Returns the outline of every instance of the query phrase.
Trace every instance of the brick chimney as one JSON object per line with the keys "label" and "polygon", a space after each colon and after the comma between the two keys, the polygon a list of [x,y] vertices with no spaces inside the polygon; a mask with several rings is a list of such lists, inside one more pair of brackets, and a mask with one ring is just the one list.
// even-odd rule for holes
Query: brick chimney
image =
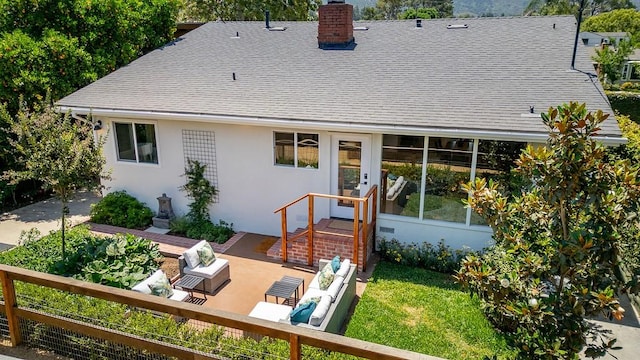
{"label": "brick chimney", "polygon": [[344,0],[329,0],[328,4],[320,6],[319,10],[318,41],[319,48],[346,48],[354,42],[353,31],[353,5],[344,3]]}

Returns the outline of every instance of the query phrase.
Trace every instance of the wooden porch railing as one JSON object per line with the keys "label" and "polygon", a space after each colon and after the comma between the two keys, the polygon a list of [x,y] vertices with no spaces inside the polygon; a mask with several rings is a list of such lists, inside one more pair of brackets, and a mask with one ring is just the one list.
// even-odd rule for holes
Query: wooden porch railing
{"label": "wooden porch railing", "polygon": [[[362,216],[363,259],[362,268],[366,269],[369,223],[375,229],[377,209],[377,199],[378,189],[377,185],[373,185],[364,197],[359,198],[353,197],[323,194],[311,193],[306,194],[274,211],[274,213],[281,212],[282,246],[282,256],[283,262],[287,262],[287,242],[305,236],[307,237],[307,260],[309,266],[313,264],[314,211],[315,203],[315,198],[324,198],[334,200],[350,201],[354,202],[353,231],[353,256],[352,263],[358,264],[359,250],[360,226],[360,204],[363,205],[364,216]],[[306,230],[288,239],[287,212],[287,208],[308,198],[308,225]]]}
{"label": "wooden porch railing", "polygon": [[11,346],[18,346],[23,342],[22,333],[30,329],[21,329],[21,319],[49,325],[133,348],[183,359],[197,360],[220,359],[218,355],[199,350],[146,338],[80,321],[47,313],[19,305],[17,300],[19,296],[13,282],[20,281],[41,286],[129,305],[138,308],[149,309],[242,331],[284,340],[289,343],[289,360],[301,360],[301,346],[306,345],[365,358],[394,360],[407,359],[443,360],[435,357],[314,330],[277,322],[273,322],[187,303],[73,279],[0,264],[0,278],[3,302],[0,301],[0,314],[6,315]]}

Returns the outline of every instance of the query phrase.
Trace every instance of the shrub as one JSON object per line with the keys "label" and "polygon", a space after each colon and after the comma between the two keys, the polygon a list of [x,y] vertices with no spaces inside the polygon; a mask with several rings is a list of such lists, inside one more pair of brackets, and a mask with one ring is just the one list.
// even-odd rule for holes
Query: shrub
{"label": "shrub", "polygon": [[480,178],[464,187],[471,194],[467,203],[493,227],[496,246],[481,256],[467,256],[455,277],[479,297],[490,320],[503,331],[519,353],[519,358],[576,359],[586,345],[585,356],[592,357],[603,355],[615,342],[604,338],[602,330],[592,326],[584,318],[602,315],[620,320],[625,312],[617,298],[622,291],[635,291],[632,281],[626,283],[620,276],[620,254],[626,243],[637,241],[624,235],[637,225],[636,215],[640,193],[638,170],[627,160],[608,162],[606,148],[594,138],[607,116],[602,111],[588,112],[585,104],[571,103],[551,109],[541,117],[549,132],[548,146],[535,148],[529,146],[518,161],[516,170],[532,180],[532,187],[511,199],[500,194],[495,183]]}
{"label": "shrub", "polygon": [[97,203],[93,205],[90,211],[91,221],[95,223],[110,225],[128,228],[143,228],[151,224],[153,215],[152,210],[146,205],[124,191],[117,191],[108,194]]}
{"label": "shrub", "polygon": [[233,224],[229,224],[221,219],[217,225],[209,221],[204,221],[196,222],[187,217],[179,217],[171,221],[170,225],[171,233],[177,235],[185,236],[189,238],[219,243],[224,243],[234,235]]}
{"label": "shrub", "polygon": [[606,94],[611,104],[612,109],[618,113],[629,116],[634,122],[640,123],[640,94],[636,93],[628,92],[615,92],[607,91]]}
{"label": "shrub", "polygon": [[443,273],[453,274],[460,266],[460,260],[472,252],[468,249],[461,249],[453,251],[449,246],[444,244],[443,239],[435,246],[428,242],[424,242],[420,245],[415,243],[407,244],[403,244],[395,239],[390,240],[382,239],[379,245],[382,259],[390,262],[408,266],[419,267]]}

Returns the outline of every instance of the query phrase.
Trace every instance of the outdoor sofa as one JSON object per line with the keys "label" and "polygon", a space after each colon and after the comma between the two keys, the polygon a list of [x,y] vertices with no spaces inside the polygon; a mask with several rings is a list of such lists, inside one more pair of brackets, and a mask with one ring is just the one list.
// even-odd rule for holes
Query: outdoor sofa
{"label": "outdoor sofa", "polygon": [[327,290],[320,290],[319,282],[320,272],[331,260],[320,259],[319,264],[319,270],[309,285],[298,304],[302,304],[315,297],[321,298],[307,323],[291,321],[290,315],[292,311],[291,307],[287,305],[264,302],[259,302],[248,316],[284,323],[316,330],[333,333],[339,333],[346,318],[350,307],[355,297],[356,289],[356,265],[351,263],[349,259],[342,260],[341,266],[347,266],[342,272],[345,276],[336,276]]}
{"label": "outdoor sofa", "polygon": [[[158,283],[158,281],[166,279],[167,283],[169,281],[166,275],[163,270],[159,269],[150,276],[141,282],[132,287],[131,290],[141,293],[145,294],[152,295],[152,291],[150,285],[153,286],[153,284]],[[187,301],[190,297],[188,292],[182,290],[176,289],[172,289],[172,295],[167,298],[178,301]]]}

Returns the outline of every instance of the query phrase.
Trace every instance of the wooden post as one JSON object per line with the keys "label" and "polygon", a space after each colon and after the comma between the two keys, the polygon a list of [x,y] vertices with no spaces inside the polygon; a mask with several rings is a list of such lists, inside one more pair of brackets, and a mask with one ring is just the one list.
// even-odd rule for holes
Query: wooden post
{"label": "wooden post", "polygon": [[308,254],[307,255],[307,262],[309,266],[313,266],[313,247],[314,229],[313,231],[314,225],[314,196],[309,194],[308,203],[308,225],[307,242],[308,246],[307,247]]}
{"label": "wooden post", "polygon": [[362,234],[363,242],[362,240],[363,246],[363,261],[362,266],[363,270],[361,271],[366,271],[366,267],[368,248],[367,250],[368,236],[368,229],[369,207],[369,199],[368,197],[364,199],[363,210],[363,227]]}
{"label": "wooden post", "polygon": [[353,245],[353,263],[356,264],[356,268],[357,270],[358,260],[358,255],[359,233],[359,213],[360,203],[359,201],[354,204],[354,219],[353,238],[354,236]]}
{"label": "wooden post", "polygon": [[0,279],[2,283],[2,287],[5,306],[5,313],[7,318],[10,337],[12,347],[15,347],[21,344],[22,340],[19,326],[19,322],[14,310],[17,307],[15,290],[13,281],[8,276],[6,272],[2,271],[0,273]]}
{"label": "wooden post", "polygon": [[299,337],[296,333],[292,333],[291,332],[289,341],[290,345],[290,359],[293,360],[299,360],[302,358],[301,355],[301,345],[299,341]]}
{"label": "wooden post", "polygon": [[286,263],[287,261],[287,219],[286,208],[281,209],[281,217],[282,235],[281,244],[282,248],[281,251],[282,261]]}

